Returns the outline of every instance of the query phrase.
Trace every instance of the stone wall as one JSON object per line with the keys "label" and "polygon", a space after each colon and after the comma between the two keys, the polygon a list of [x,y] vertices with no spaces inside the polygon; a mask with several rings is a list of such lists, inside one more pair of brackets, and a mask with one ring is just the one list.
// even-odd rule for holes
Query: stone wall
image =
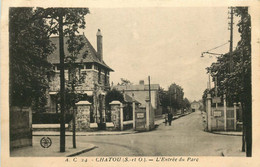
{"label": "stone wall", "polygon": [[[77,110],[75,119],[76,121],[76,131],[86,131],[90,129],[90,113],[92,108],[91,107],[91,103],[90,103],[86,101],[82,101],[78,103],[81,103],[77,105]],[[72,130],[72,127],[73,125],[71,120],[70,125],[70,130]]]}
{"label": "stone wall", "polygon": [[114,128],[112,129],[116,130],[120,130],[121,125],[120,122],[120,102],[118,101],[112,101],[114,102],[110,103],[111,107],[111,121],[113,122],[114,126]]}
{"label": "stone wall", "polygon": [[[92,69],[90,70],[83,70],[82,69],[81,74],[85,76],[84,82],[78,87],[75,89],[80,90],[93,90],[94,88],[95,83],[98,83],[98,75],[98,71]],[[50,83],[49,81],[50,91],[58,91],[60,87],[60,74],[59,72],[55,72],[57,73],[52,77]],[[101,73],[100,81],[102,81],[99,84],[102,86],[106,85],[105,84],[105,74],[103,73]],[[69,81],[68,80],[68,73],[69,72],[65,71],[65,80]],[[107,76],[107,83],[109,83],[109,76]]]}
{"label": "stone wall", "polygon": [[10,107],[10,149],[17,148],[17,147],[32,146],[32,112],[30,108],[24,108],[14,107]]}

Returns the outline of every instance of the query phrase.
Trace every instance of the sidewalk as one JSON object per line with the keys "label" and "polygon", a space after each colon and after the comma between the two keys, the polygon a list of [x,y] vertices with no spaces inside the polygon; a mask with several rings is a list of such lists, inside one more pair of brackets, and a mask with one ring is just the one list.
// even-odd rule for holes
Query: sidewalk
{"label": "sidewalk", "polygon": [[[85,132],[76,132],[76,136],[95,136],[112,135],[122,135],[138,133],[139,132],[132,130],[134,129],[129,129],[131,130],[117,131],[103,131]],[[60,134],[60,132],[58,131],[40,131],[36,130],[38,131],[33,131],[33,136],[59,136]],[[155,125],[159,125],[165,122],[164,117],[163,115],[156,118],[154,123]],[[173,117],[173,122],[176,119],[191,113],[185,113],[185,114],[174,116]],[[72,136],[72,132],[70,131],[66,131],[66,136]]]}
{"label": "sidewalk", "polygon": [[229,148],[231,149],[226,149],[221,151],[222,156],[229,157],[246,157],[246,153],[241,151],[241,147],[240,149],[234,148]]}
{"label": "sidewalk", "polygon": [[77,142],[77,148],[72,148],[72,141],[70,136],[70,138],[66,138],[66,151],[62,153],[60,152],[59,151],[60,147],[59,149],[60,144],[59,141],[59,137],[50,137],[52,142],[51,146],[48,148],[43,148],[40,144],[41,137],[36,136],[34,137],[33,138],[33,146],[18,148],[11,151],[10,152],[10,156],[13,157],[64,157],[75,156],[85,152],[90,151],[96,148],[98,148],[94,145],[89,143],[83,143]]}
{"label": "sidewalk", "polygon": [[[132,134],[137,133],[137,131],[131,130],[127,130],[123,131],[103,131],[87,132],[76,132],[76,136],[94,136],[111,135],[119,135]],[[60,134],[60,132],[58,131],[33,131],[33,136],[59,136]],[[72,132],[70,131],[66,131],[66,136],[72,136]]]}
{"label": "sidewalk", "polygon": [[[226,156],[230,157],[228,156],[237,157],[246,157],[246,153],[241,151],[241,143],[238,143],[240,144],[235,147],[229,148],[221,150],[220,151],[222,156]],[[236,136],[242,136],[242,132],[232,131],[211,131],[213,132],[208,132],[210,133],[218,135]]]}
{"label": "sidewalk", "polygon": [[211,133],[222,135],[238,136],[242,136],[242,132],[236,131],[212,131]]}

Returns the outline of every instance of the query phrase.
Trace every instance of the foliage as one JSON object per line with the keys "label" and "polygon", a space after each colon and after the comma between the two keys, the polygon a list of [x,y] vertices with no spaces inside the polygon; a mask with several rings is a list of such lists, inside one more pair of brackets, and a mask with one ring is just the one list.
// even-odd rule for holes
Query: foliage
{"label": "foliage", "polygon": [[86,24],[85,19],[85,15],[89,14],[89,9],[87,8],[37,8],[35,16],[44,18],[47,22],[49,26],[48,27],[48,34],[51,35],[55,34],[59,35],[59,18],[62,18],[63,24],[62,22],[63,30],[63,35],[66,36],[72,36],[76,34],[74,33],[78,33],[78,29],[84,29]]}
{"label": "foliage", "polygon": [[[227,103],[231,105],[235,102],[243,101],[243,98],[250,98],[251,91],[246,91],[246,89],[250,89],[251,85],[251,42],[250,44],[251,38],[251,28],[250,17],[247,12],[247,8],[242,7],[238,7],[235,11],[236,15],[244,18],[238,22],[239,31],[241,34],[241,40],[239,41],[235,51],[223,55],[217,58],[217,62],[213,63],[209,68],[207,68],[208,73],[210,73],[213,78],[213,80],[217,82],[218,88],[218,95],[223,97],[223,93],[227,95]],[[232,55],[232,63],[230,58]]]}
{"label": "foliage", "polygon": [[48,26],[44,20],[40,17],[35,17],[35,11],[31,8],[10,8],[9,18],[10,18],[9,22],[10,56],[10,100],[10,105],[25,106],[32,106],[34,110],[38,111],[40,110],[42,111],[46,103],[46,99],[45,94],[48,87],[48,81],[46,76],[50,71],[51,65],[47,61],[47,57],[53,50],[53,46],[52,46],[47,34]]}
{"label": "foliage", "polygon": [[183,103],[183,108],[187,108],[186,109],[190,108],[191,105],[188,99],[186,98],[184,98]]}
{"label": "foliage", "polygon": [[[55,34],[63,37],[67,35],[69,39],[66,41],[68,45],[68,50],[71,55],[65,55],[65,63],[69,73],[69,79],[66,83],[65,98],[65,102],[66,106],[65,107],[67,111],[72,107],[75,107],[75,103],[79,101],[79,100],[83,98],[81,93],[76,91],[76,87],[84,81],[85,77],[84,75],[80,75],[80,68],[84,65],[81,63],[76,63],[77,59],[78,59],[78,55],[84,46],[84,37],[77,35],[79,29],[85,29],[85,15],[89,13],[89,8],[45,8],[47,9],[41,8],[37,8],[37,14],[43,17],[49,25],[48,29],[49,35]],[[60,32],[60,26],[62,26],[63,32]]]}
{"label": "foliage", "polygon": [[173,85],[172,83],[168,89],[168,91],[170,102],[170,106],[174,108],[175,109],[179,109],[183,108],[183,98],[184,94],[183,89],[182,87],[174,83]]}
{"label": "foliage", "polygon": [[123,94],[119,91],[115,89],[111,89],[113,90],[108,91],[106,96],[105,99],[106,106],[109,106],[109,102],[110,103],[115,100],[120,101],[122,104],[124,100]]}
{"label": "foliage", "polygon": [[[45,107],[46,102],[46,98],[45,94],[48,87],[48,81],[46,77],[51,74],[51,65],[47,61],[47,56],[52,52],[54,47],[49,40],[49,36],[55,34],[60,35],[58,30],[59,26],[58,21],[59,17],[63,17],[63,22],[64,30],[63,35],[69,36],[68,44],[69,48],[68,49],[71,54],[66,59],[68,64],[72,64],[76,60],[72,58],[76,56],[83,46],[81,40],[76,35],[78,32],[78,28],[85,28],[85,21],[84,16],[90,11],[86,8],[45,8],[10,8],[10,105],[28,106],[32,105],[35,110],[37,111]],[[75,84],[76,80],[72,80],[71,84]],[[73,71],[71,66],[69,65],[71,70]]]}
{"label": "foliage", "polygon": [[[241,18],[237,24],[239,33],[241,38],[237,45],[236,49],[232,53],[228,53],[222,56],[218,57],[217,62],[212,64],[207,70],[215,80],[218,86],[218,96],[222,96],[222,98],[225,93],[227,98],[227,103],[230,107],[234,102],[241,102],[243,110],[243,125],[246,132],[247,156],[251,156],[252,148],[252,101],[251,70],[251,20],[250,16],[248,12],[248,7],[236,7],[234,11],[237,16]],[[205,100],[206,92],[204,92],[203,96],[204,102]]]}
{"label": "foliage", "polygon": [[122,78],[121,79],[121,83],[119,85],[125,86],[127,85],[131,85],[134,84],[129,81],[129,80]]}
{"label": "foliage", "polygon": [[69,79],[66,81],[66,90],[65,97],[66,111],[68,111],[71,107],[75,107],[75,103],[76,103],[84,98],[84,97],[77,89],[77,87],[81,85],[84,82],[85,78],[85,73],[84,75],[82,74],[81,73],[80,69],[84,66],[83,63],[76,63],[77,59],[78,59],[78,55],[81,49],[83,48],[84,44],[82,37],[83,36],[77,36],[73,35],[68,37],[71,38],[67,41],[68,45],[68,48],[70,55],[66,56],[65,59],[66,66],[68,70]]}
{"label": "foliage", "polygon": [[165,108],[170,107],[176,110],[183,108],[188,108],[190,107],[190,103],[188,99],[187,98],[183,98],[184,95],[183,88],[175,83],[170,85],[167,91],[160,87],[159,90],[159,97],[160,105]]}
{"label": "foliage", "polygon": [[170,102],[169,101],[169,96],[167,91],[166,91],[161,87],[159,87],[159,93],[158,91],[160,104],[162,107],[168,108],[166,107],[169,106]]}

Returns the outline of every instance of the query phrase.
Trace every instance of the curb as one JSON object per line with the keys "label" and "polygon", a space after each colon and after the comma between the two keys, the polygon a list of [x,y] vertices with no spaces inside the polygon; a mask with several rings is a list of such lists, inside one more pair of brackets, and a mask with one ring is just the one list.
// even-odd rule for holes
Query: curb
{"label": "curb", "polygon": [[[133,134],[138,133],[137,131],[133,131],[133,132],[118,133],[113,133],[115,134],[111,133],[97,134],[99,133],[91,134],[76,134],[76,136],[101,136],[116,135],[120,135]],[[58,134],[35,134],[32,136],[61,136]],[[71,134],[67,134],[64,136],[74,136]]]}
{"label": "curb", "polygon": [[[133,131],[129,132],[125,132],[119,133],[121,132],[109,133],[95,133],[95,131],[92,135],[91,132],[88,132],[88,134],[76,134],[76,136],[101,136],[116,135],[124,135],[131,134],[140,133],[137,131]],[[34,134],[31,136],[60,136],[59,131],[58,134]],[[180,115],[177,117],[173,119],[173,121],[182,117],[191,114],[189,113],[181,115]],[[159,123],[155,123],[155,125],[159,125],[158,126],[163,123],[164,119],[160,119],[162,120],[162,122],[160,121]],[[67,134],[64,136],[72,136],[72,134]]]}
{"label": "curb", "polygon": [[97,146],[93,146],[93,147],[85,149],[82,150],[71,154],[65,157],[71,157],[76,156],[82,154],[86,152],[88,152],[95,149],[95,148],[99,148]]}
{"label": "curb", "polygon": [[220,135],[233,136],[242,136],[242,134],[230,134],[226,133],[214,132],[208,132],[210,133]]}

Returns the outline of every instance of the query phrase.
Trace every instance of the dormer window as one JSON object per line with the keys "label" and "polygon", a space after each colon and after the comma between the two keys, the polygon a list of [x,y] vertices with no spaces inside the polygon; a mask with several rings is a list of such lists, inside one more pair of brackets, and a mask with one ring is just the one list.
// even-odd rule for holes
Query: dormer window
{"label": "dormer window", "polygon": [[92,64],[87,64],[85,65],[86,69],[92,69]]}

